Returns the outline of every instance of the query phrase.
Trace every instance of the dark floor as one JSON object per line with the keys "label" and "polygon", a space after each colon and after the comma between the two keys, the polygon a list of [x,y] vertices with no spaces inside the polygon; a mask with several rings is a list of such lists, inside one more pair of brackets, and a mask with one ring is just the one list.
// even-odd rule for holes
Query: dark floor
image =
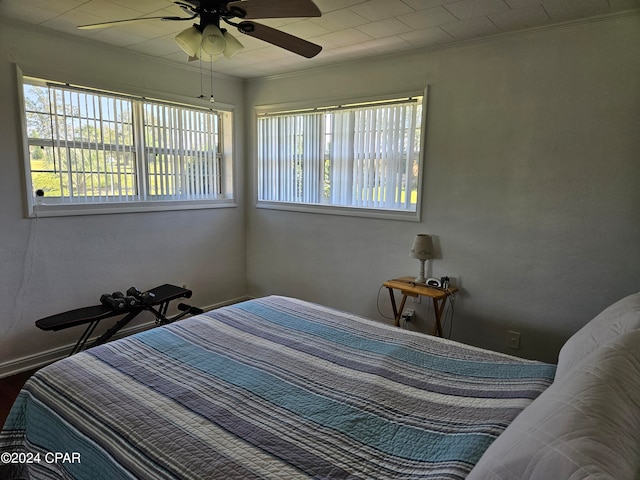
{"label": "dark floor", "polygon": [[35,369],[22,373],[0,379],[0,426],[4,425],[4,423],[11,407],[15,400],[20,390],[29,377],[35,372]]}

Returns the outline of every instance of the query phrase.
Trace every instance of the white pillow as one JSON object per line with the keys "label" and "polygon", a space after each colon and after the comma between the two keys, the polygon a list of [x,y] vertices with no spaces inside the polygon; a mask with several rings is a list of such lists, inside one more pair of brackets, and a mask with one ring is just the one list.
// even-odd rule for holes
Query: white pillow
{"label": "white pillow", "polygon": [[640,471],[640,329],[619,337],[600,347],[571,374],[554,383],[525,409],[490,446],[466,480],[555,480],[607,479],[612,480],[637,479]]}
{"label": "white pillow", "polygon": [[568,339],[560,351],[556,373],[556,379],[562,376],[574,366],[579,363],[598,347],[625,333],[640,329],[640,292],[626,297],[608,307]]}

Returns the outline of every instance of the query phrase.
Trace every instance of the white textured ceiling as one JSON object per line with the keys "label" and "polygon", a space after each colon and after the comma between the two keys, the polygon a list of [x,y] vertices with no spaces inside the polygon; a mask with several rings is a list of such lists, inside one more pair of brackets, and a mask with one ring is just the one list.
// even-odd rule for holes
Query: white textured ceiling
{"label": "white textured ceiling", "polygon": [[[316,58],[308,59],[231,30],[246,47],[230,60],[222,59],[212,65],[216,72],[246,78],[270,75],[339,62],[465,40],[473,38],[640,8],[640,0],[315,0],[323,15],[318,18],[266,20],[260,22],[321,45],[324,49]],[[99,30],[78,30],[78,25],[149,16],[184,16],[184,11],[168,0],[0,0],[0,17],[108,44],[174,62],[186,63],[186,56],[172,39],[193,22],[140,21]]]}

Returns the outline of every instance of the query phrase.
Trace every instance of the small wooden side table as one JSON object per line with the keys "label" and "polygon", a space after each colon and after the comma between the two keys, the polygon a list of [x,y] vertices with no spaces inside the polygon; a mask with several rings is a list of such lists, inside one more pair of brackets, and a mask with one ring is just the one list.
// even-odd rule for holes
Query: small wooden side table
{"label": "small wooden side table", "polygon": [[[430,297],[433,301],[435,316],[435,323],[432,335],[436,335],[442,337],[442,330],[441,319],[447,297],[459,290],[455,287],[449,287],[446,291],[428,286],[424,284],[416,284],[413,277],[402,277],[384,282],[383,286],[388,289],[394,316],[395,326],[399,326],[403,310],[408,296],[415,297],[421,296]],[[399,290],[402,294],[402,299],[399,308],[397,308],[394,294],[394,290]]]}

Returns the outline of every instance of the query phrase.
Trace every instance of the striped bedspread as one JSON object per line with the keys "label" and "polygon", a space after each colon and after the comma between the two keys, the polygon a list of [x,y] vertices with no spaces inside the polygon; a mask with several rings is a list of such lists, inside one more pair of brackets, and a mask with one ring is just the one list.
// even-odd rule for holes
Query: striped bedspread
{"label": "striped bedspread", "polygon": [[489,445],[521,411],[553,381],[555,367],[402,330],[295,299],[273,296],[241,303],[103,345],[58,362],[38,372],[26,383],[0,435],[1,452],[17,452],[12,460],[24,462],[0,465],[0,478],[127,479],[242,479],[275,478],[463,479]]}

